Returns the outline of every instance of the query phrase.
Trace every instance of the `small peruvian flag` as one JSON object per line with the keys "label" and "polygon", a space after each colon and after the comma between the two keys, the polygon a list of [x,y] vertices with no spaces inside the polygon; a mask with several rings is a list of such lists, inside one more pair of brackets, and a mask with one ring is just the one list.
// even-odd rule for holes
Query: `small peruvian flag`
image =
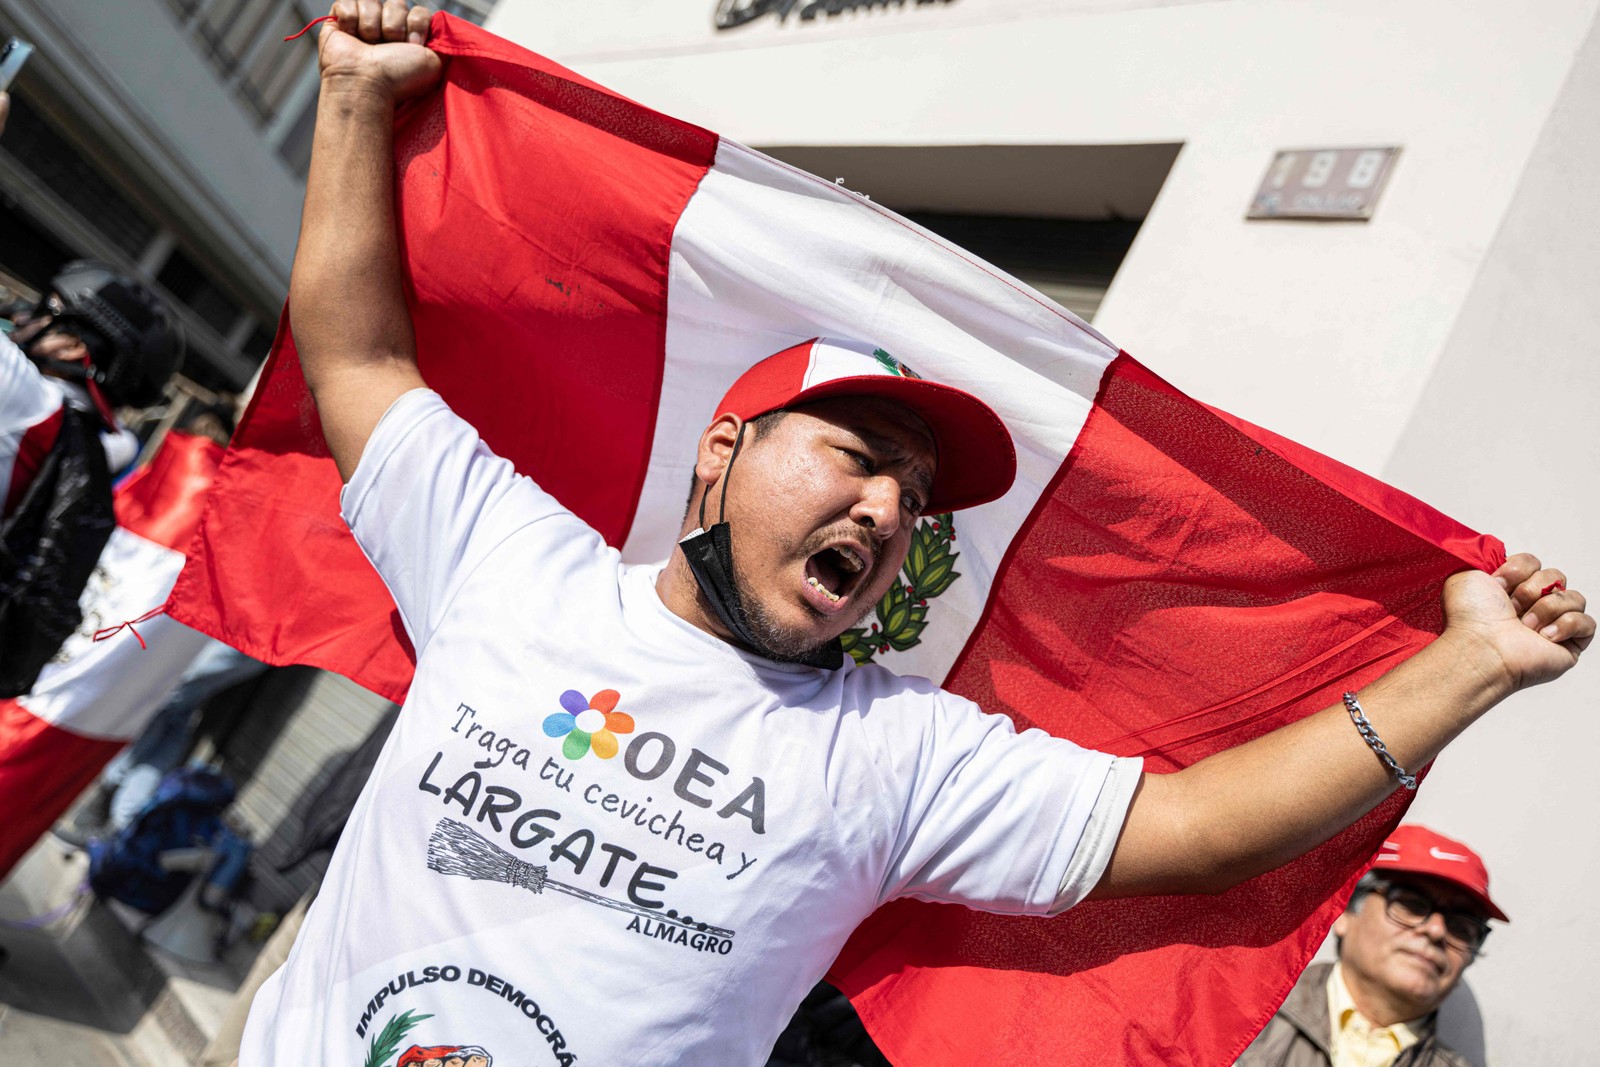
{"label": "small peruvian flag", "polygon": [[205,636],[152,609],[163,605],[184,563],[183,550],[198,527],[202,508],[222,457],[222,449],[206,438],[171,432],[152,461],[125,480],[115,494],[117,524],[80,599],[84,621],[41,672],[30,694],[0,702],[0,841],[0,877],[9,870],[126,743],[137,736],[177,685],[185,668],[206,643]]}

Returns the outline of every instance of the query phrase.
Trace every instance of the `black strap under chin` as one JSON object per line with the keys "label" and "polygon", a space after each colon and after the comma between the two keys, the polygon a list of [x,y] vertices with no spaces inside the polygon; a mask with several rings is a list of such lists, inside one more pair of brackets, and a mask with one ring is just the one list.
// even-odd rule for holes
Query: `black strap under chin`
{"label": "black strap under chin", "polygon": [[[748,422],[741,422],[732,451],[721,478],[721,494],[719,504],[719,523],[725,522],[725,508],[728,483],[731,478],[731,469],[740,449],[745,431]],[[708,492],[702,492],[702,498],[699,509],[698,522],[698,528],[705,530],[705,508]]]}
{"label": "black strap under chin", "polygon": [[[722,488],[719,504],[719,522],[707,530],[705,526],[705,506],[707,493],[703,492],[699,510],[699,529],[679,543],[699,587],[719,619],[736,638],[750,649],[774,659],[748,624],[736,580],[732,556],[731,530],[725,518],[726,493],[733,463],[739,452],[747,423],[742,423],[721,478]],[[835,671],[843,665],[843,645],[836,639],[802,656],[798,661],[804,665]]]}

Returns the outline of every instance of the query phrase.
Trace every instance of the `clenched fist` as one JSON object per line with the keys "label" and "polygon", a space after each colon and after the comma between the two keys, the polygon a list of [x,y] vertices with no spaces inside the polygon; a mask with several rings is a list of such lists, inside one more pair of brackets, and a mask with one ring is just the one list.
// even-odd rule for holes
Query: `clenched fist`
{"label": "clenched fist", "polygon": [[331,22],[325,23],[318,38],[319,62],[324,83],[367,91],[378,91],[396,103],[423,93],[436,83],[443,68],[439,56],[426,46],[431,15],[427,7],[409,6],[402,0],[339,0],[330,11]]}
{"label": "clenched fist", "polygon": [[1585,612],[1587,599],[1578,591],[1566,588],[1566,577],[1559,569],[1543,567],[1538,558],[1525,553],[1512,556],[1492,576],[1476,571],[1458,573],[1445,582],[1443,603],[1447,628],[1482,640],[1491,664],[1497,663],[1510,692],[1555,679],[1573,666],[1596,632],[1596,620]]}

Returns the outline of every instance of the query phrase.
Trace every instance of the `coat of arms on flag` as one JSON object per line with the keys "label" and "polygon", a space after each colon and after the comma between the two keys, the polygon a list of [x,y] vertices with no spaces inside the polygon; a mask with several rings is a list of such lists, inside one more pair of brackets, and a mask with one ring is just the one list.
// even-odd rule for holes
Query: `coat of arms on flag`
{"label": "coat of arms on flag", "polygon": [[918,521],[902,572],[877,606],[869,624],[848,629],[841,639],[844,650],[859,664],[873,662],[876,655],[891,651],[903,652],[917,645],[928,622],[929,602],[947,590],[961,574],[953,569],[959,553],[953,548],[956,535],[953,513],[942,513]]}

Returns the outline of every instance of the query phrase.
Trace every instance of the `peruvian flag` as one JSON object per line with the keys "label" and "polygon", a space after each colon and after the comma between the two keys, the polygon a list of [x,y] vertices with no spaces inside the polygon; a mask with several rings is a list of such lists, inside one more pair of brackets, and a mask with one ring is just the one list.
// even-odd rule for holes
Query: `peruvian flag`
{"label": "peruvian flag", "polygon": [[184,563],[183,549],[198,528],[203,503],[222,458],[222,449],[207,438],[171,432],[151,461],[127,478],[115,493],[117,523],[80,600],[84,621],[41,672],[31,693],[0,702],[0,841],[0,877],[7,873],[125,744],[134,739],[177,686],[185,669],[207,641],[204,635],[161,614],[134,623],[166,600]]}
{"label": "peruvian flag", "polygon": [[[1325,707],[1425,645],[1440,629],[1439,583],[1454,570],[1499,565],[1504,550],[1393,489],[1182,395],[1071,314],[1016,280],[861,196],[628,100],[465,23],[436,15],[432,45],[447,57],[445,85],[398,116],[398,199],[407,285],[424,377],[489,443],[636,561],[663,559],[673,548],[698,436],[730,382],[758,359],[815,335],[870,340],[926,376],[978,394],[1006,420],[1019,450],[1019,479],[1006,497],[974,510],[924,519],[897,586],[849,642],[853,656],[935,679],[991,710],[1113,754],[1145,756],[1150,771],[1173,770]],[[891,1060],[921,1064],[1006,1062],[1228,1064],[1266,1022],[1322,939],[1350,886],[1406,804],[1401,794],[1313,854],[1218,897],[1163,897],[1085,904],[1056,919],[987,915],[958,907],[903,901],[864,923],[832,971]],[[324,665],[398,701],[413,667],[394,606],[337,515],[338,483],[288,333],[284,330],[223,470],[171,608],[177,616],[260,659]]]}

